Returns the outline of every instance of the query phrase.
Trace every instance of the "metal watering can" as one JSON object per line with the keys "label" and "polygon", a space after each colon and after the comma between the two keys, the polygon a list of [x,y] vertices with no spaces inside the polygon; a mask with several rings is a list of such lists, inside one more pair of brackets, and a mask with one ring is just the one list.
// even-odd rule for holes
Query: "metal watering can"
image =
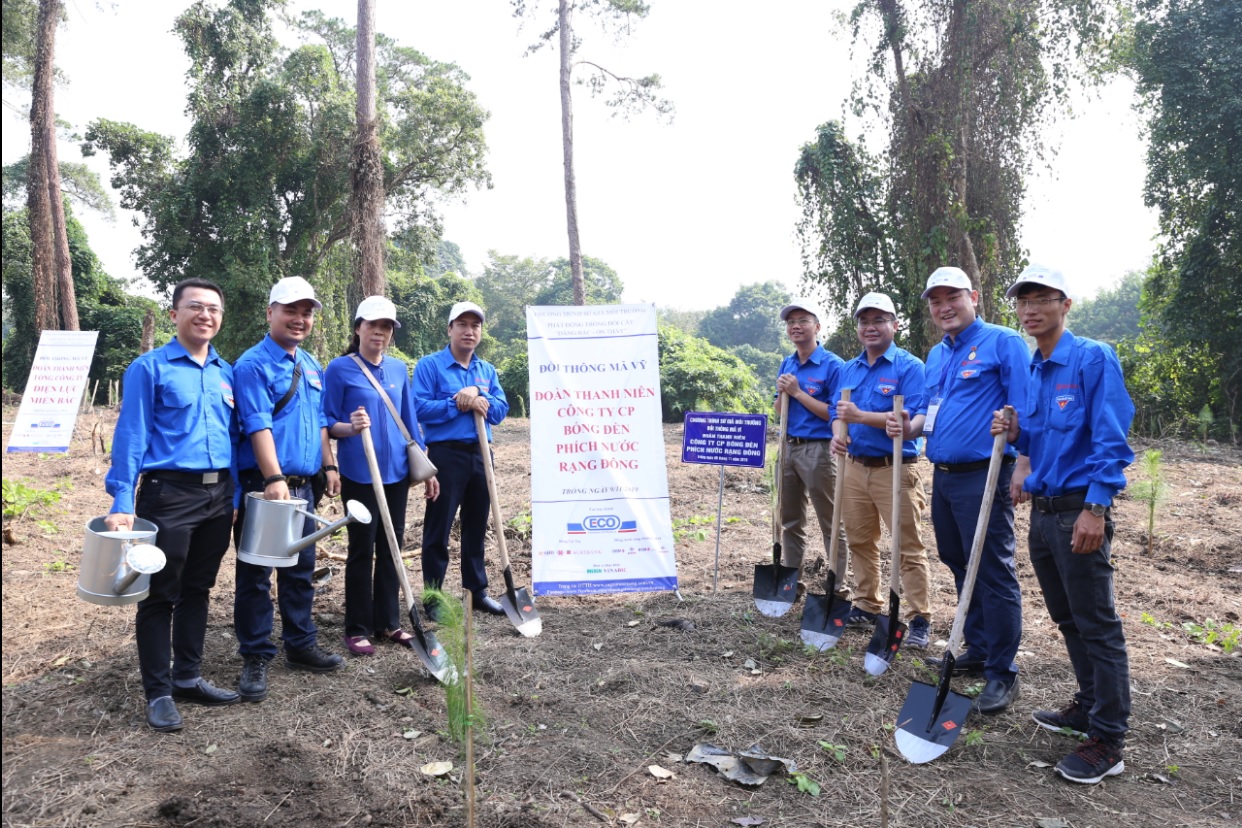
{"label": "metal watering can", "polygon": [[107,528],[104,517],[96,517],[86,524],[86,536],[79,571],[77,597],[91,603],[108,606],[119,606],[137,603],[148,596],[151,575],[163,569],[167,559],[160,549],[153,545],[158,529],[154,523],[135,517],[132,530],[113,531]]}
{"label": "metal watering can", "polygon": [[[260,492],[247,493],[245,516],[240,540],[237,546],[237,558],[244,562],[265,567],[288,567],[298,563],[298,553],[321,538],[352,522],[369,524],[372,518],[369,510],[359,502],[353,500],[346,502],[346,516],[334,523],[305,509],[308,501],[298,498],[283,500],[265,500]],[[309,535],[302,537],[305,517],[326,525]]]}

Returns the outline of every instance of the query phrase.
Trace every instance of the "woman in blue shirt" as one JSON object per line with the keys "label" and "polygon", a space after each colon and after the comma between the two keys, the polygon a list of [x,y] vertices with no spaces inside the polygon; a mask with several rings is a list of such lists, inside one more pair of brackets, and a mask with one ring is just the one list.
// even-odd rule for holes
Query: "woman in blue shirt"
{"label": "woman in blue shirt", "polygon": [[[386,500],[397,539],[403,538],[409,486],[409,468],[404,436],[365,371],[384,389],[411,436],[423,445],[406,366],[401,360],[383,355],[399,325],[394,304],[383,296],[370,296],[360,304],[356,314],[353,339],[343,355],[330,362],[325,372],[324,408],[331,436],[337,439],[342,499],[359,501],[377,517],[368,524],[352,523],[348,526],[348,553],[345,576],[345,644],[352,653],[369,656],[375,652],[371,639],[378,635],[409,648],[413,636],[400,628],[399,582],[382,524],[368,464],[358,435],[363,428],[370,427]],[[434,477],[424,484],[424,496],[432,501],[439,495],[439,483]]]}

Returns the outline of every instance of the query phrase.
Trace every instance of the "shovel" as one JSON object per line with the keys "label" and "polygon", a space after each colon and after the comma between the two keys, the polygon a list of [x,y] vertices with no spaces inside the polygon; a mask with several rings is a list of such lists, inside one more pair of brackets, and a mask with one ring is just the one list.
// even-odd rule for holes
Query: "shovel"
{"label": "shovel", "polygon": [[788,395],[782,392],[780,396],[780,420],[778,449],[774,484],[776,495],[772,522],[773,536],[772,563],[755,565],[753,595],[756,606],[761,614],[770,617],[781,617],[791,609],[797,595],[798,569],[781,565],[781,496],[784,458],[788,425]]}
{"label": "shovel", "polygon": [[[891,546],[889,611],[887,615],[882,615],[877,618],[874,632],[866,653],[864,666],[867,673],[873,676],[879,676],[886,672],[905,637],[907,625],[898,619],[900,600],[900,572],[901,512],[900,499],[903,468],[902,463],[902,450],[903,436],[893,437],[891,510],[890,521]],[[902,422],[903,395],[894,395],[894,412],[899,423]]]}
{"label": "shovel", "polygon": [[499,549],[506,589],[499,600],[508,618],[520,634],[526,637],[538,636],[542,629],[542,621],[534,605],[534,599],[526,588],[515,588],[503,529],[504,525],[500,507],[491,454],[483,414],[476,411],[474,415],[477,433],[489,490],[494,527]]}
{"label": "shovel", "polygon": [[449,660],[445,650],[432,633],[424,630],[418,613],[415,599],[401,555],[390,512],[386,500],[379,468],[369,427],[365,427],[359,432],[366,457],[379,510],[394,565],[399,574],[405,598],[409,607],[409,617],[415,638],[410,642],[424,665],[434,678],[446,685],[456,684],[459,678],[457,669]]}
{"label": "shovel", "polygon": [[[845,464],[839,455],[833,458],[837,465],[834,493],[834,505],[828,556],[828,569],[825,580],[825,595],[808,594],[802,617],[801,638],[805,644],[812,646],[822,652],[834,648],[844,632],[846,619],[852,608],[851,602],[836,595],[839,582],[843,583],[847,555],[839,550],[839,543]],[[837,420],[834,424],[843,440],[848,438],[848,425]],[[851,389],[841,389],[841,401],[850,402]]]}
{"label": "shovel", "polygon": [[[956,659],[955,650],[961,645],[966,617],[972,597],[989,520],[1007,435],[1003,432],[995,436],[981,508],[965,577],[949,640],[944,654],[937,686],[915,681],[899,713],[895,741],[900,752],[912,764],[928,763],[945,753],[956,739],[973,703],[968,697],[951,691],[950,686]],[[1007,422],[1013,415],[1013,407],[1006,406],[1003,413]]]}

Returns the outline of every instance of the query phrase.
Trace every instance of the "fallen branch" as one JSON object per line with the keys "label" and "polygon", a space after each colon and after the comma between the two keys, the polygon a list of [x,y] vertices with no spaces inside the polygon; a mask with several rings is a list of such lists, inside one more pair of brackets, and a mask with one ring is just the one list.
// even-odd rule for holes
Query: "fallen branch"
{"label": "fallen branch", "polygon": [[611,823],[611,819],[593,806],[570,791],[562,791],[559,796],[570,799],[577,803],[589,813],[604,822]]}

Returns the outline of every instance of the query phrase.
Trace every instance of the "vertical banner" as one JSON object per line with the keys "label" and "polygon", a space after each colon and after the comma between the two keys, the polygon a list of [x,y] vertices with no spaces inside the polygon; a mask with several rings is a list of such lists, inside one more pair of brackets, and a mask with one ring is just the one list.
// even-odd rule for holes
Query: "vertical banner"
{"label": "vertical banner", "polygon": [[7,452],[32,452],[63,453],[68,452],[83,391],[86,384],[98,335],[98,331],[42,331],[24,393],[7,448]]}
{"label": "vertical banner", "polygon": [[530,384],[532,520],[533,540],[532,582],[537,595],[556,595],[677,590],[677,582],[661,415],[656,312],[650,305],[527,307]]}

